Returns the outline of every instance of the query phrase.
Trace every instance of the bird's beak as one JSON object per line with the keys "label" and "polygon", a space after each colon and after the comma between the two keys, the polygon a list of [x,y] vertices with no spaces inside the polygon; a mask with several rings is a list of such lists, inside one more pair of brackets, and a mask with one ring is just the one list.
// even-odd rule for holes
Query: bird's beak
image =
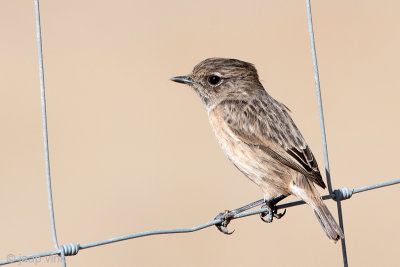
{"label": "bird's beak", "polygon": [[169,80],[171,80],[175,82],[187,84],[189,84],[189,85],[194,83],[194,81],[189,77],[191,76],[176,76],[178,77],[174,77]]}

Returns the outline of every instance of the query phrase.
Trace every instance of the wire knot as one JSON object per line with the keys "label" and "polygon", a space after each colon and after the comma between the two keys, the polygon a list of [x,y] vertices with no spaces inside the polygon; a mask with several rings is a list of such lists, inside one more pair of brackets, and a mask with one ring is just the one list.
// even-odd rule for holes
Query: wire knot
{"label": "wire knot", "polygon": [[351,198],[354,191],[354,189],[350,189],[346,187],[345,188],[337,189],[334,190],[334,193],[335,195],[333,199],[336,201],[346,200],[347,199]]}
{"label": "wire knot", "polygon": [[60,248],[63,254],[66,256],[76,255],[78,252],[80,248],[80,245],[78,243],[74,244],[75,243],[68,243],[70,244],[60,246]]}

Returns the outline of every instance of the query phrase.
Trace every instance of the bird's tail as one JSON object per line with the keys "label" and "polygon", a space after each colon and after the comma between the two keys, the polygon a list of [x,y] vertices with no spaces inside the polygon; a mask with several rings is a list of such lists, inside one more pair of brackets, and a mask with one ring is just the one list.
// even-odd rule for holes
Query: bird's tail
{"label": "bird's tail", "polygon": [[344,234],[342,230],[336,222],[332,215],[325,204],[324,204],[322,200],[319,196],[313,200],[315,200],[316,201],[311,201],[310,205],[313,209],[316,216],[322,227],[329,239],[330,239],[336,243],[340,238],[344,238]]}
{"label": "bird's tail", "polygon": [[292,187],[292,192],[296,195],[304,200],[313,210],[316,216],[322,227],[329,239],[336,243],[340,238],[344,238],[344,234],[342,230],[336,222],[334,218],[321,198],[317,190],[312,182],[302,175],[298,175],[296,182],[293,182]]}

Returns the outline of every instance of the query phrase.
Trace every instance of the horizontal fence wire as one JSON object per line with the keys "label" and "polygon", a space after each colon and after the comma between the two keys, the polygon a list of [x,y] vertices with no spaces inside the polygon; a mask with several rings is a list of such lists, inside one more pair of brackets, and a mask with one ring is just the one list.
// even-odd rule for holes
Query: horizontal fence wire
{"label": "horizontal fence wire", "polygon": [[[147,236],[167,234],[188,233],[198,231],[218,224],[222,222],[222,219],[214,219],[214,220],[192,227],[161,230],[156,230],[143,232],[117,237],[80,245],[79,243],[72,243],[60,246],[60,249],[51,251],[45,252],[19,257],[15,257],[0,261],[0,265],[4,265],[19,262],[24,262],[47,256],[56,255],[63,255],[67,256],[76,255],[81,250],[109,244],[126,240],[138,238]],[[354,189],[345,188],[334,190],[332,194],[329,194],[322,197],[325,201],[326,199],[345,200],[351,198],[353,194],[360,193],[380,188],[397,184],[400,184],[400,179],[398,179],[389,181],[358,188]],[[232,220],[267,212],[267,208],[259,209],[241,213],[235,215]],[[278,208],[276,209],[282,209],[305,204],[305,201],[295,201],[275,206]]]}

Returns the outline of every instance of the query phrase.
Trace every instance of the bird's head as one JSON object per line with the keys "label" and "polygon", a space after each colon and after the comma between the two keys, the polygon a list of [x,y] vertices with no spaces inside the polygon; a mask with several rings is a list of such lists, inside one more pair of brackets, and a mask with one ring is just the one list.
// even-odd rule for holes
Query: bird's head
{"label": "bird's head", "polygon": [[223,100],[232,98],[235,99],[245,98],[249,95],[264,89],[259,81],[257,71],[253,64],[235,59],[217,58],[210,58],[201,62],[195,66],[191,74],[186,76],[177,76],[170,79],[173,81],[190,85],[198,94],[206,106],[207,109],[214,106]]}

